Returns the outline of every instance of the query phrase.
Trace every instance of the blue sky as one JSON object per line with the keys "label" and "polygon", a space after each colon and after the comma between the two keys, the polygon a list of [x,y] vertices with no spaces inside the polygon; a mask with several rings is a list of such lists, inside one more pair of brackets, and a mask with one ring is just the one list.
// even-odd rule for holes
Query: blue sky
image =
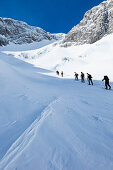
{"label": "blue sky", "polygon": [[40,27],[44,29],[49,32],[53,33],[62,32],[66,33],[82,19],[85,12],[94,6],[95,6],[102,2],[102,0],[0,0],[0,16],[3,17],[9,17],[15,19],[24,21],[31,25]]}

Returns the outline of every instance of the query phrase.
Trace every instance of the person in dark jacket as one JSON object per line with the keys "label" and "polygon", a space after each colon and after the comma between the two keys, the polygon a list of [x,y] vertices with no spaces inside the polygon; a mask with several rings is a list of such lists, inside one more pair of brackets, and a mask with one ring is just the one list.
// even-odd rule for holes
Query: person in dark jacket
{"label": "person in dark jacket", "polygon": [[56,73],[59,77],[59,71],[57,69]]}
{"label": "person in dark jacket", "polygon": [[62,70],[61,75],[63,78],[63,72]]}
{"label": "person in dark jacket", "polygon": [[78,73],[74,72],[75,76],[74,74],[75,77],[75,80],[78,80]]}
{"label": "person in dark jacket", "polygon": [[85,82],[84,78],[85,78],[84,74],[85,73],[81,72],[81,82]]}
{"label": "person in dark jacket", "polygon": [[92,84],[93,85],[92,77],[88,72],[87,74],[87,79],[89,83],[89,85]]}
{"label": "person in dark jacket", "polygon": [[102,81],[106,80],[105,81],[105,89],[108,89],[108,85],[110,90],[111,88],[111,87],[109,83],[109,79],[108,76],[104,76],[103,80]]}

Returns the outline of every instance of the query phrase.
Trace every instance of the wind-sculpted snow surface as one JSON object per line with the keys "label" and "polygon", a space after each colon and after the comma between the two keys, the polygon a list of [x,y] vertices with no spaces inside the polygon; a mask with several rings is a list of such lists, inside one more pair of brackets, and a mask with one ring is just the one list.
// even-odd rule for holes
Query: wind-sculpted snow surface
{"label": "wind-sculpted snow surface", "polygon": [[[43,74],[48,74],[52,72],[41,68],[37,68],[16,58],[11,55],[0,53],[0,90],[1,88],[0,96],[0,152],[0,170],[16,170],[14,169],[23,170],[73,170],[112,170],[113,168],[113,114],[113,91],[102,89],[103,82],[98,81],[94,81],[94,86],[88,86],[87,82],[82,84],[80,81],[76,82],[72,79],[62,79],[49,76]],[[110,86],[113,86],[112,82]]]}
{"label": "wind-sculpted snow surface", "polygon": [[84,16],[82,20],[81,20],[79,24],[72,28],[72,30],[68,33],[63,41],[63,42],[65,45],[64,46],[68,45],[69,42],[75,42],[77,44],[91,44],[101,39],[104,36],[113,33],[113,0],[108,0],[101,3],[101,4],[97,6],[92,8],[92,9],[87,11]]}

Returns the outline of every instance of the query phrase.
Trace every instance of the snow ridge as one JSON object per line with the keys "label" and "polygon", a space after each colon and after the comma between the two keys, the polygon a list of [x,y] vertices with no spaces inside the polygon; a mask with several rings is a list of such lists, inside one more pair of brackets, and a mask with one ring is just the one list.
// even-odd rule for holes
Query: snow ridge
{"label": "snow ridge", "polygon": [[38,132],[38,127],[39,129],[41,125],[46,118],[52,114],[52,107],[58,100],[59,102],[59,98],[54,99],[47,107],[44,108],[44,109],[40,115],[41,116],[37,118],[25,131],[11,147],[5,155],[3,159],[1,160],[0,165],[0,169],[4,169],[5,168],[6,170],[9,165],[11,163],[19,157],[23,151],[27,148],[35,137]]}

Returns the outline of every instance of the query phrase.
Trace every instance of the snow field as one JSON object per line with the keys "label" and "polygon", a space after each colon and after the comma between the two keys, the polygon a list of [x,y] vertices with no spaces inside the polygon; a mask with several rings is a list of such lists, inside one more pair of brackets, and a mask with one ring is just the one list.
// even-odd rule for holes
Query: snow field
{"label": "snow field", "polygon": [[[73,46],[66,48],[61,48],[58,43],[54,43],[41,48],[28,51],[13,51],[11,45],[9,50],[1,47],[0,58],[0,90],[1,88],[0,108],[0,170],[32,170],[84,170],[113,170],[113,109],[113,90],[103,90],[104,83],[100,81],[103,77],[107,73],[112,81],[113,76],[112,63],[112,48],[113,34],[92,45],[77,46]],[[94,86],[88,86],[87,81],[83,83],[74,80],[73,75],[74,71],[81,72],[88,72],[92,74],[94,78]],[[63,70],[65,74],[64,78],[55,77],[56,68],[61,71]],[[17,46],[14,50],[21,48]],[[110,84],[113,88],[113,83]],[[30,64],[31,62],[34,66]],[[25,61],[30,63],[23,62]]]}
{"label": "snow field", "polygon": [[61,47],[61,41],[52,43],[52,44],[33,50],[27,51],[17,51],[19,52],[14,51],[10,51],[10,49],[6,51],[4,50],[3,52],[25,61],[32,64],[37,67],[39,67],[53,71],[53,74],[51,71],[48,75],[55,76],[55,70],[64,71],[65,77],[68,78],[73,78],[74,74],[75,71],[79,73],[80,76],[81,71],[85,73],[86,74],[87,72],[91,74],[92,74],[94,80],[102,80],[102,79],[104,75],[108,75],[108,76],[112,82],[113,80],[113,68],[112,70],[113,62],[113,50],[112,46],[113,40],[113,34],[112,34],[105,37],[99,41],[91,45],[86,44],[84,45],[76,46],[72,45],[72,46],[65,48],[66,47]]}

